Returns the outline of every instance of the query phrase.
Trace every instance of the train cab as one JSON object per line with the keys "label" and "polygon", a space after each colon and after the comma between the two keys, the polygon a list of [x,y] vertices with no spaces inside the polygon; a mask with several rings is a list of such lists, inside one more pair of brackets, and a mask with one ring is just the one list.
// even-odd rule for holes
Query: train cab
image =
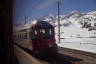
{"label": "train cab", "polygon": [[42,21],[38,21],[36,25],[34,26],[32,26],[31,31],[31,37],[33,48],[36,50],[44,50],[45,48],[45,51],[48,47],[48,49],[51,48],[53,49],[54,48],[57,46],[55,42],[55,36],[54,27],[50,24],[48,22]]}

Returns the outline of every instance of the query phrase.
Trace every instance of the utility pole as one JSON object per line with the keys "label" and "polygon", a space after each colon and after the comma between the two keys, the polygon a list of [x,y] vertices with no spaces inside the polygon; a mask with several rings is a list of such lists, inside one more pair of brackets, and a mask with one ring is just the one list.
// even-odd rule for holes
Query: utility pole
{"label": "utility pole", "polygon": [[27,22],[28,17],[26,15],[25,17],[25,25]]}
{"label": "utility pole", "polygon": [[58,8],[58,43],[60,43],[60,1],[57,2]]}

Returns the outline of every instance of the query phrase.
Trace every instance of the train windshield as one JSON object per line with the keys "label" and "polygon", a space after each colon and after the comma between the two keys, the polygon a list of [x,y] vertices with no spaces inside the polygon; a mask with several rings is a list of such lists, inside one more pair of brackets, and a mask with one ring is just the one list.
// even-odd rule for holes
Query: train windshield
{"label": "train windshield", "polygon": [[54,36],[54,29],[40,29],[40,34],[42,37],[49,38]]}
{"label": "train windshield", "polygon": [[37,30],[33,29],[35,30],[32,30],[31,37],[31,39],[36,39],[40,37],[38,36],[44,37],[42,38],[47,38],[54,37],[54,29],[47,29],[49,28],[43,29],[44,28]]}

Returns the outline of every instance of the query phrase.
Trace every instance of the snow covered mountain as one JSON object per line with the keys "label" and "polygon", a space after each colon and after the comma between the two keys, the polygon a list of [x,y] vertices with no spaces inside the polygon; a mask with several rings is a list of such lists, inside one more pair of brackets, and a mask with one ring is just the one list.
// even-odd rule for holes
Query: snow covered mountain
{"label": "snow covered mountain", "polygon": [[82,12],[76,11],[75,10],[69,13],[64,17],[68,18],[77,18],[83,15],[80,13]]}
{"label": "snow covered mountain", "polygon": [[51,15],[53,14],[49,14],[47,15],[42,17],[37,20],[41,20],[46,21],[52,24],[53,26],[56,20],[55,16]]}
{"label": "snow covered mountain", "polygon": [[[76,25],[77,24],[82,26],[86,21],[89,25],[90,22],[91,26],[95,26],[94,25],[96,22],[96,11],[92,11],[87,13],[82,13],[79,11],[75,11],[77,10],[73,11],[65,15],[60,15],[60,25],[63,26],[69,26],[67,25],[71,24],[69,25],[74,24]],[[50,14],[45,16],[41,18],[40,19],[40,20],[44,20],[47,21],[52,24],[57,25],[58,23],[57,24],[58,18],[57,16],[52,16],[54,15]]]}
{"label": "snow covered mountain", "polygon": [[[62,35],[61,34],[61,38],[72,37],[78,37],[78,35],[82,37],[89,37],[90,35],[91,33],[92,35],[92,31],[88,31],[88,28],[85,27],[84,24],[88,25],[90,28],[90,26],[94,26],[95,25],[96,27],[96,11],[86,12],[88,13],[82,13],[79,11],[75,11],[77,10],[73,11],[65,15],[60,15],[60,27],[61,31],[60,31]],[[58,24],[58,16],[54,16],[51,14],[45,16],[41,18],[40,19],[40,20],[44,20],[47,21],[51,24],[55,26],[55,31],[58,36],[58,26],[57,28]],[[57,35],[56,37],[58,37]]]}

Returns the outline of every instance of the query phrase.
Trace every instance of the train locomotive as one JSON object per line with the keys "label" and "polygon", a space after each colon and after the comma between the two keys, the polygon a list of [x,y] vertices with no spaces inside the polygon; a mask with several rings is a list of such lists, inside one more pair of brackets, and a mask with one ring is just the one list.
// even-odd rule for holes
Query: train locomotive
{"label": "train locomotive", "polygon": [[18,26],[14,28],[14,42],[17,43],[15,44],[20,46],[26,48],[32,51],[33,54],[35,54],[39,52],[46,51],[50,51],[48,52],[52,51],[50,52],[55,51],[57,51],[57,44],[55,43],[56,39],[55,41],[55,35],[54,26],[53,26],[49,23],[45,21],[40,21],[34,20],[33,22],[29,22],[24,25],[18,27]]}

